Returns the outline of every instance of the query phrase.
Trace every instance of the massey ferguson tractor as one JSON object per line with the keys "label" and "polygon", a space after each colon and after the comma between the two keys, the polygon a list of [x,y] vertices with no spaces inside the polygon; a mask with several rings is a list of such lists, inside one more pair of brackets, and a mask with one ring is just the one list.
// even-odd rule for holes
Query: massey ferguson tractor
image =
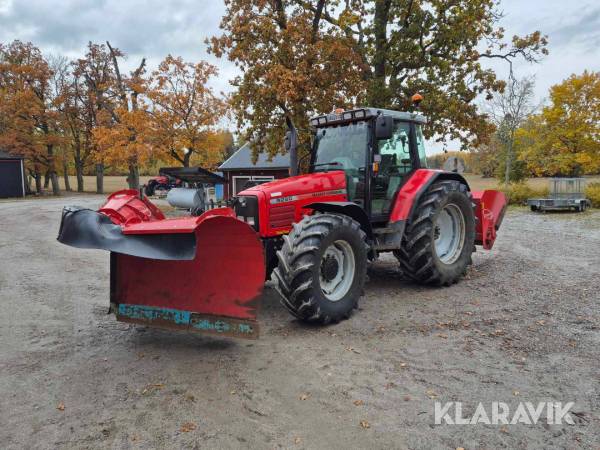
{"label": "massey ferguson tractor", "polygon": [[442,287],[455,283],[465,274],[477,245],[491,249],[506,208],[505,195],[496,191],[472,192],[461,174],[427,169],[422,129],[427,120],[419,114],[372,108],[359,108],[315,117],[309,122],[314,132],[309,170],[307,174],[297,175],[296,131],[290,121],[285,145],[292,160],[292,176],[246,189],[236,196],[232,207],[211,209],[196,217],[168,218],[142,194],[132,189],[113,193],[98,211],[65,206],[58,241],[75,247],[102,249],[110,251],[110,309],[120,321],[255,339],[258,335],[257,309],[265,281],[271,278],[285,308],[299,320],[326,324],[350,317],[363,292],[368,264],[384,252],[393,252],[404,275],[418,283]]}

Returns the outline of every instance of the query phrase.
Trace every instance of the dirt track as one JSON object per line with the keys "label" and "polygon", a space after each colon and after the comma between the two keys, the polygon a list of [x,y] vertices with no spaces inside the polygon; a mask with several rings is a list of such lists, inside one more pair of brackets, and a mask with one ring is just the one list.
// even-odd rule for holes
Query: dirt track
{"label": "dirt track", "polygon": [[[94,208],[103,200],[95,195],[72,198],[0,202],[0,395],[0,441],[3,448],[452,448],[600,448],[600,213],[535,215],[523,210],[510,210],[493,251],[475,253],[473,268],[460,284],[444,289],[421,288],[400,280],[392,258],[374,264],[360,309],[349,321],[325,328],[303,326],[279,306],[275,292],[266,288],[261,316],[262,338],[255,342],[215,338],[136,327],[116,322],[108,312],[108,253],[78,250],[57,244],[56,238],[62,204],[73,203]],[[489,409],[492,401],[501,401],[515,407],[519,401],[574,401],[575,425],[434,425],[433,413],[435,401],[463,401],[463,415],[470,416],[480,401]]]}

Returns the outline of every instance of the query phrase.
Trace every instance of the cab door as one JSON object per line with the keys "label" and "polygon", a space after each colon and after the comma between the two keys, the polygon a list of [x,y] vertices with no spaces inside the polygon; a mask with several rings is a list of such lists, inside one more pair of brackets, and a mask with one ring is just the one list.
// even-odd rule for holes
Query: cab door
{"label": "cab door", "polygon": [[394,121],[394,132],[390,139],[376,141],[373,161],[378,162],[378,171],[373,175],[371,185],[371,216],[373,222],[386,221],[391,211],[396,193],[403,182],[406,175],[413,170],[414,166],[412,157],[414,145],[411,145],[411,136],[414,132],[409,122],[398,121]]}

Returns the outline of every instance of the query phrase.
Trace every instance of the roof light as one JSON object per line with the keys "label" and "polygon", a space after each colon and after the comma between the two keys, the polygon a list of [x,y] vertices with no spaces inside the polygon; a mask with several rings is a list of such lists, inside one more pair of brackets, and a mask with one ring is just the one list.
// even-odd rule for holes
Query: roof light
{"label": "roof light", "polygon": [[316,119],[311,119],[310,123],[311,123],[312,126],[317,126],[319,124],[318,119],[314,118]]}
{"label": "roof light", "polygon": [[351,120],[353,115],[351,111],[347,111],[349,112],[344,112],[342,116],[344,120]]}
{"label": "roof light", "polygon": [[323,117],[319,117],[318,119],[318,123],[321,125],[326,123],[327,121],[327,119],[324,115]]}
{"label": "roof light", "polygon": [[366,114],[364,110],[358,110],[354,112],[355,119],[356,118],[365,118],[366,116]]}

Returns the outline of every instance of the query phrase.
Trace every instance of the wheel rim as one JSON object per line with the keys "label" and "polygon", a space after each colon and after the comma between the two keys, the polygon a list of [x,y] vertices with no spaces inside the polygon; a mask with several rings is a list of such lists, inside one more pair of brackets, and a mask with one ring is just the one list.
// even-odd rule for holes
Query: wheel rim
{"label": "wheel rim", "polygon": [[463,214],[459,207],[454,204],[446,204],[439,213],[435,222],[434,232],[435,244],[435,251],[440,261],[445,264],[451,264],[457,260],[461,255],[465,240],[465,223]]}
{"label": "wheel rim", "polygon": [[341,240],[337,240],[328,247],[323,254],[321,261],[319,278],[322,292],[327,299],[331,301],[340,301],[348,292],[353,282],[355,270],[355,256],[351,246],[348,242]]}

